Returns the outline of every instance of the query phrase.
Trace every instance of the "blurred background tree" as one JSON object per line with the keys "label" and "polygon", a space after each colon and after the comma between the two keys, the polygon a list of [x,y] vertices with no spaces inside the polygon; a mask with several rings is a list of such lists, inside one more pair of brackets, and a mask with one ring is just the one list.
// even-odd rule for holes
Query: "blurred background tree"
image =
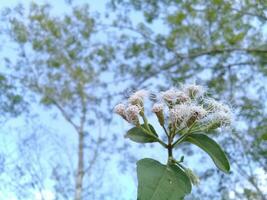
{"label": "blurred background tree", "polygon": [[[207,1],[197,0],[183,1],[167,0],[157,1],[113,0],[110,4],[122,20],[116,20],[112,25],[120,29],[129,30],[135,33],[135,37],[123,34],[121,38],[129,37],[124,40],[124,48],[122,52],[125,58],[121,64],[120,71],[124,75],[125,66],[135,79],[135,83],[141,84],[145,87],[160,81],[159,88],[195,80],[206,85],[215,95],[228,101],[236,112],[235,126],[232,131],[228,131],[223,135],[217,135],[228,151],[233,166],[231,178],[223,175],[212,169],[202,173],[202,179],[206,180],[204,186],[209,181],[215,184],[206,190],[201,187],[196,191],[196,195],[190,199],[228,199],[234,193],[236,199],[266,199],[266,159],[266,142],[261,142],[261,136],[267,131],[266,114],[266,100],[267,96],[266,79],[267,72],[266,57],[267,52],[265,31],[267,23],[267,1],[235,1],[213,0]],[[134,24],[129,16],[135,15],[140,14],[143,18]],[[231,188],[231,195],[229,189]]]}
{"label": "blurred background tree", "polygon": [[[100,42],[95,35],[95,20],[90,15],[88,5],[70,8],[70,14],[63,14],[63,16],[52,16],[51,11],[51,6],[47,4],[40,5],[33,3],[26,9],[20,4],[13,9],[4,9],[3,17],[9,25],[2,31],[10,36],[11,42],[16,43],[15,57],[6,58],[6,67],[9,71],[9,78],[18,82],[19,86],[23,88],[24,94],[34,110],[33,99],[64,119],[73,133],[72,140],[77,140],[77,147],[70,153],[75,155],[70,158],[71,162],[69,167],[61,161],[58,154],[59,161],[54,158],[46,158],[52,161],[51,167],[51,175],[55,182],[56,198],[81,200],[88,196],[92,197],[99,193],[94,192],[95,188],[101,187],[101,170],[105,170],[103,165],[94,166],[97,161],[108,159],[99,154],[104,151],[104,146],[113,142],[110,135],[102,132],[106,128],[102,128],[103,124],[110,121],[110,115],[105,114],[109,108],[106,104],[109,97],[105,91],[108,85],[100,77],[105,77],[110,63],[114,57],[114,51],[112,47]],[[26,158],[24,175],[30,174],[28,185],[34,188],[38,188],[41,194],[44,187],[44,176],[41,170],[32,171],[29,167],[41,169],[44,161],[39,160],[43,152],[36,154],[35,147],[41,149],[40,140],[41,133],[35,134],[19,142],[21,156]],[[35,151],[37,160],[27,156],[31,151]],[[53,141],[53,136],[46,138],[47,142]],[[97,173],[93,173],[94,168],[97,168]],[[103,153],[108,154],[109,148]],[[32,164],[26,161],[33,160]],[[72,166],[75,161],[77,166]],[[41,126],[39,132],[43,132]]]}
{"label": "blurred background tree", "polygon": [[[266,200],[267,143],[260,140],[262,134],[267,133],[266,102],[267,94],[266,81],[267,71],[266,48],[267,3],[263,1],[192,0],[186,1],[164,0],[111,0],[107,5],[106,13],[90,14],[88,5],[76,6],[69,1],[65,13],[52,13],[52,6],[33,4],[28,9],[19,4],[16,8],[3,10],[3,20],[5,24],[2,34],[9,37],[12,43],[16,45],[15,54],[5,60],[8,73],[4,74],[5,79],[16,82],[16,87],[21,88],[32,113],[36,105],[43,105],[50,112],[60,115],[70,126],[73,136],[64,138],[77,140],[76,148],[69,153],[77,152],[70,159],[70,165],[53,158],[50,167],[57,199],[123,199],[112,187],[107,194],[100,190],[106,180],[103,175],[107,159],[113,159],[108,153],[119,154],[126,146],[121,141],[119,146],[114,144],[116,137],[108,133],[104,127],[110,127],[111,118],[110,111],[117,95],[127,94],[127,90],[150,87],[166,88],[184,82],[196,81],[208,87],[215,96],[230,103],[236,112],[235,124],[232,130],[225,130],[225,134],[215,135],[227,151],[232,163],[232,176],[226,176],[217,171],[211,165],[209,170],[205,170],[195,161],[195,169],[201,176],[202,184],[187,199],[252,199]],[[204,166],[206,161],[202,157],[202,153],[184,146],[184,154],[193,155]],[[27,152],[39,154],[33,148],[38,140],[32,135],[28,146],[20,142],[22,147],[27,147]],[[133,153],[128,153],[124,160],[135,161]],[[68,145],[60,138],[57,146],[63,147]],[[61,151],[51,151],[51,156],[56,153],[59,157],[65,153]],[[39,137],[45,129],[41,128],[34,131]],[[23,164],[26,174],[30,174],[27,165]],[[54,139],[49,135],[44,141]],[[30,182],[35,179],[29,178],[29,185],[33,188]],[[33,98],[38,103],[33,103]],[[62,122],[57,117],[58,123]],[[122,131],[110,131],[118,133]],[[68,167],[75,163],[74,167]]]}
{"label": "blurred background tree", "polygon": [[16,88],[13,84],[12,81],[8,80],[4,74],[0,74],[0,112],[1,114],[0,123],[3,123],[9,118],[18,116],[22,111],[25,111],[26,106],[22,96],[19,93]]}

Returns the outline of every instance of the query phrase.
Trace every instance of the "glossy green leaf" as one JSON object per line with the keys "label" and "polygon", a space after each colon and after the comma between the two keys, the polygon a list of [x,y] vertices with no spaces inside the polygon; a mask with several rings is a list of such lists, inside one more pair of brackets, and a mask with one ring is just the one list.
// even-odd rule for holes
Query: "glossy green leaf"
{"label": "glossy green leaf", "polygon": [[164,165],[155,160],[146,158],[141,160],[137,164],[138,186],[138,200],[182,200],[186,195],[190,193],[192,188],[190,180],[182,169],[175,165]]}
{"label": "glossy green leaf", "polygon": [[[157,142],[157,140],[152,136],[148,134],[149,130],[146,131],[141,128],[134,127],[129,130],[125,136],[125,137],[130,139],[135,142],[140,143],[148,143]],[[158,136],[155,130],[152,125],[149,124],[149,127],[151,131],[154,136],[158,137]],[[144,124],[143,123],[142,127],[145,128]]]}
{"label": "glossy green leaf", "polygon": [[193,134],[189,136],[188,136],[185,141],[187,141],[191,143],[196,145],[202,149],[207,153],[209,154],[209,155],[212,159],[217,167],[224,172],[226,172],[226,173],[230,171],[230,165],[227,157],[225,153],[221,148],[214,140],[203,134]]}

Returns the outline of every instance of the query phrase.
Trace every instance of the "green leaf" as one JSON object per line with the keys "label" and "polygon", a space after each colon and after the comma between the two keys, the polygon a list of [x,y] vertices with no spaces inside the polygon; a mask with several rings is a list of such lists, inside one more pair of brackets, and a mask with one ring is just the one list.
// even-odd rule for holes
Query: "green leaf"
{"label": "green leaf", "polygon": [[229,43],[229,44],[234,45],[239,42],[243,40],[245,36],[245,34],[246,33],[242,32],[240,33],[239,33],[235,35],[234,34],[232,35],[228,38],[227,39]]}
{"label": "green leaf", "polygon": [[190,193],[192,188],[190,180],[183,170],[178,167],[179,166],[173,165],[164,165],[155,160],[146,158],[137,162],[138,187],[138,200],[182,200],[186,195]]}
{"label": "green leaf", "polygon": [[168,19],[169,23],[177,25],[181,24],[184,19],[186,18],[186,14],[181,12],[179,12],[174,15],[172,15],[168,16]]}
{"label": "green leaf", "polygon": [[267,140],[267,133],[266,133],[261,136],[262,140]]}
{"label": "green leaf", "polygon": [[225,153],[217,143],[213,140],[207,136],[203,134],[191,134],[193,135],[189,135],[185,140],[186,141],[196,145],[202,149],[207,153],[209,154],[209,155],[212,159],[217,167],[224,172],[226,172],[226,173],[230,171],[230,165]]}
{"label": "green leaf", "polygon": [[[140,143],[148,143],[157,142],[157,138],[156,140],[153,136],[149,135],[149,130],[146,129],[144,124],[140,125],[147,130],[148,131],[146,131],[141,128],[139,128],[135,127],[130,129],[125,136],[125,138],[128,138],[135,142]],[[149,124],[149,127],[151,131],[154,136],[158,137],[158,136],[155,130],[152,125]]]}
{"label": "green leaf", "polygon": [[[149,125],[149,129],[151,130],[154,135],[158,137],[158,135],[155,130],[153,126],[151,124],[147,124]],[[140,125],[145,128],[144,124]]]}

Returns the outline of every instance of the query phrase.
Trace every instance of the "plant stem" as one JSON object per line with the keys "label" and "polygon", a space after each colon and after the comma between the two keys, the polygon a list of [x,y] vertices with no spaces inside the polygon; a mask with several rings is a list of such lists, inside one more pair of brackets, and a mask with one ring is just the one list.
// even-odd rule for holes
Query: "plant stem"
{"label": "plant stem", "polygon": [[140,113],[140,114],[144,122],[144,124],[148,131],[149,130],[151,133],[151,130],[148,124],[147,118],[145,116],[143,112]]}
{"label": "plant stem", "polygon": [[155,139],[163,146],[166,148],[169,146],[162,141],[162,140],[157,137],[152,133],[146,129],[142,127],[141,127],[144,132],[145,132]]}
{"label": "plant stem", "polygon": [[174,147],[182,142],[189,134],[190,133],[187,133],[183,135],[179,138],[178,139],[178,140],[173,143],[172,146],[173,147]]}
{"label": "plant stem", "polygon": [[172,146],[173,147],[174,147],[184,141],[184,140],[188,135],[192,133],[191,131],[194,126],[196,123],[195,121],[189,128],[186,133],[185,133],[179,138],[178,139],[178,140],[173,143]]}
{"label": "plant stem", "polygon": [[173,136],[170,132],[170,134],[168,134],[168,147],[167,145],[168,153],[168,165],[171,161],[172,163],[173,157],[173,151],[172,153],[173,148],[172,144],[173,140]]}
{"label": "plant stem", "polygon": [[169,137],[168,131],[167,130],[163,124],[162,126],[167,137]]}
{"label": "plant stem", "polygon": [[168,159],[172,158],[173,156],[172,149],[172,145],[168,145],[167,147],[168,151]]}

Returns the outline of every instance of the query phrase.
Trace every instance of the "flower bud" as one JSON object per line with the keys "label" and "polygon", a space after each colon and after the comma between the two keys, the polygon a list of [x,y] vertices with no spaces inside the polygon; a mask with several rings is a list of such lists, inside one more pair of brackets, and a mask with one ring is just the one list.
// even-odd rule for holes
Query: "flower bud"
{"label": "flower bud", "polygon": [[140,126],[139,118],[138,116],[141,110],[141,107],[136,105],[129,105],[126,109],[126,118],[128,122],[133,124],[137,126]]}
{"label": "flower bud", "polygon": [[126,120],[126,106],[124,104],[120,103],[121,104],[117,104],[114,108],[114,112],[121,116],[122,117]]}
{"label": "flower bud", "polygon": [[162,99],[166,102],[169,107],[171,107],[176,103],[177,99],[177,90],[174,88],[172,88],[166,91],[162,92],[161,93]]}
{"label": "flower bud", "polygon": [[203,86],[198,85],[194,84],[188,84],[190,85],[185,85],[183,86],[183,90],[190,98],[194,99],[202,97],[205,93],[205,88],[204,90]]}
{"label": "flower bud", "polygon": [[164,112],[163,114],[164,105],[161,103],[155,103],[152,108],[152,113],[153,111],[156,115],[161,126],[164,126]]}
{"label": "flower bud", "polygon": [[145,90],[139,90],[137,91],[130,96],[128,100],[130,104],[134,105],[138,105],[142,107],[143,107],[144,102],[144,98],[148,96],[149,94],[149,92]]}

